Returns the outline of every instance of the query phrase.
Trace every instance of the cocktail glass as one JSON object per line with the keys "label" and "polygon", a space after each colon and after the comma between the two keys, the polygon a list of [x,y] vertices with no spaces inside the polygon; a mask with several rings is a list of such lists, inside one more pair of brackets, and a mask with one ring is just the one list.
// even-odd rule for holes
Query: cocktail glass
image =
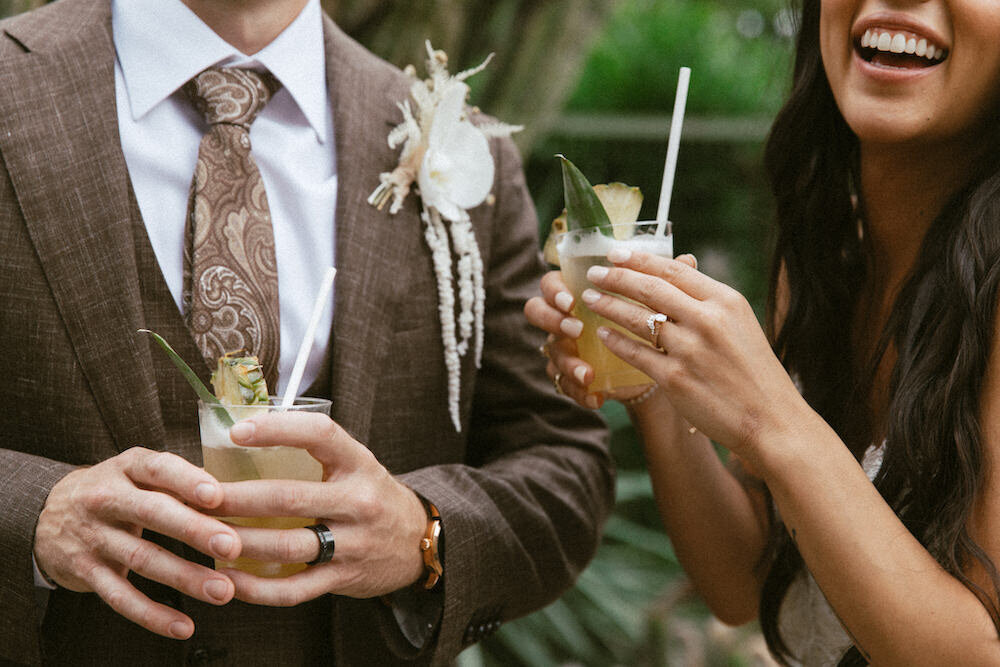
{"label": "cocktail glass", "polygon": [[[204,469],[221,482],[230,482],[260,479],[281,479],[311,481],[323,481],[323,466],[304,449],[280,446],[268,447],[243,447],[232,442],[228,428],[219,419],[217,408],[199,401],[199,417]],[[289,407],[281,407],[279,398],[272,396],[270,405],[229,406],[227,410],[236,422],[255,416],[283,410],[330,414],[331,402],[327,399],[299,397]],[[258,576],[275,578],[288,576],[306,568],[304,563],[276,563],[240,557],[233,561],[215,561],[216,568],[235,568]],[[313,518],[291,517],[221,517],[225,521],[242,526],[284,529],[305,527],[316,522]]]}
{"label": "cocktail glass", "polygon": [[588,392],[599,393],[611,398],[633,394],[635,389],[651,385],[653,380],[615,355],[601,342],[596,333],[598,326],[609,327],[650,346],[650,339],[637,336],[593,312],[585,305],[580,297],[585,288],[595,288],[586,278],[587,270],[593,265],[611,266],[606,256],[612,248],[625,248],[667,257],[673,257],[673,241],[668,222],[662,235],[657,233],[657,221],[640,221],[613,225],[614,236],[608,236],[595,227],[571,230],[564,233],[558,243],[558,248],[562,278],[574,295],[573,315],[583,322],[583,332],[577,340],[579,357],[591,365],[594,371],[594,379],[588,388]]}

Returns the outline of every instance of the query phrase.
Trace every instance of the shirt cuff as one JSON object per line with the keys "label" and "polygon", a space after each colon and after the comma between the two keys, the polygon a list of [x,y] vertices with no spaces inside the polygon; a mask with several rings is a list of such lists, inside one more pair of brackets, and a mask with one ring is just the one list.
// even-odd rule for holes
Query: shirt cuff
{"label": "shirt cuff", "polygon": [[34,585],[37,587],[49,590],[55,590],[57,587],[39,568],[35,559],[34,555],[32,555],[32,562],[34,578]]}

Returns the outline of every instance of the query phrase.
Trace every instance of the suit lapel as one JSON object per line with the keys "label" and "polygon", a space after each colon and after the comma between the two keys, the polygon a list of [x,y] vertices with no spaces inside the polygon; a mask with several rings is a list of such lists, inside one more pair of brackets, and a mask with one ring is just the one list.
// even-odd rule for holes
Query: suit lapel
{"label": "suit lapel", "polygon": [[329,18],[325,17],[328,89],[334,111],[338,174],[336,225],[337,274],[335,291],[334,344],[332,359],[333,417],[357,439],[366,443],[375,406],[379,373],[386,350],[391,343],[393,303],[402,296],[414,261],[429,261],[422,240],[422,228],[415,196],[410,197],[405,208],[393,217],[369,205],[366,199],[378,183],[378,175],[395,167],[399,155],[387,145],[387,134],[402,118],[397,106],[409,92],[394,72],[344,34]]}
{"label": "suit lapel", "polygon": [[163,428],[151,366],[149,344],[135,333],[143,321],[134,251],[128,177],[117,131],[113,52],[108,5],[91,3],[71,37],[34,37],[41,49],[31,50],[32,36],[13,35],[28,52],[3,64],[0,78],[11,83],[13,94],[0,96],[0,116],[10,124],[0,130],[0,151],[8,170],[30,235],[82,370],[120,450],[139,443],[154,447],[162,442]]}

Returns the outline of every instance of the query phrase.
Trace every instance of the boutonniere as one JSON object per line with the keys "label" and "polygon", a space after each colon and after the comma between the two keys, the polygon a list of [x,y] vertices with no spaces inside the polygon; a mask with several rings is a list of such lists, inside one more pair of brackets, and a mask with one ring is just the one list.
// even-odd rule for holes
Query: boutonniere
{"label": "boutonniere", "polygon": [[505,137],[523,128],[496,122],[472,123],[466,101],[470,90],[465,80],[484,69],[492,56],[477,67],[452,75],[448,71],[446,53],[434,50],[427,41],[427,79],[419,80],[412,65],[405,70],[414,80],[410,90],[413,106],[408,99],[398,104],[404,120],[388,134],[388,145],[394,149],[402,145],[398,166],[392,171],[379,174],[380,183],[367,200],[381,210],[391,200],[389,214],[398,212],[412,187],[416,186],[421,201],[425,238],[431,252],[437,279],[445,365],[448,372],[449,411],[455,428],[459,432],[460,360],[473,348],[476,367],[480,366],[483,342],[484,293],[483,266],[468,211],[491,197],[495,167],[488,140],[492,137]]}

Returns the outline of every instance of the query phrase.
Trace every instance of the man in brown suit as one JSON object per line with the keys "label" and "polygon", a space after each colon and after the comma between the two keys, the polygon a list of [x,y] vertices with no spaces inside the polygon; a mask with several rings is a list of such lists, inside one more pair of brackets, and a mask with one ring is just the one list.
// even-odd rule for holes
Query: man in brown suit
{"label": "man in brown suit", "polygon": [[[446,664],[466,645],[558,597],[591,557],[612,498],[612,477],[603,428],[595,418],[556,395],[544,376],[537,332],[524,323],[521,309],[541,275],[534,216],[514,146],[507,140],[491,141],[496,174],[492,201],[470,212],[485,267],[485,345],[481,368],[465,357],[461,368],[460,433],[449,418],[435,278],[414,196],[394,218],[365,203],[379,173],[391,170],[399,156],[385,144],[387,131],[401,120],[396,104],[407,97],[410,79],[368,53],[322,16],[327,88],[334,122],[337,177],[335,226],[337,281],[327,362],[309,392],[332,397],[332,421],[264,420],[244,441],[312,447],[336,472],[320,487],[274,482],[252,488],[219,484],[201,470],[195,395],[161,353],[137,329],[161,331],[188,361],[200,358],[152,248],[123,152],[116,112],[115,49],[109,0],[62,0],[0,24],[0,319],[3,376],[0,385],[0,661],[63,664],[177,664],[182,662],[236,664],[392,664],[398,662]],[[286,514],[327,517],[338,543],[333,559],[289,580],[265,580],[213,572],[210,557],[243,553],[310,561],[319,549],[311,531],[238,533],[209,514]],[[219,36],[248,54],[268,44],[300,13],[306,0],[183,0]],[[425,574],[418,543],[428,520],[422,500],[438,507],[447,544],[442,581],[429,592],[421,589]],[[57,586],[50,593],[36,585],[35,567]]]}

